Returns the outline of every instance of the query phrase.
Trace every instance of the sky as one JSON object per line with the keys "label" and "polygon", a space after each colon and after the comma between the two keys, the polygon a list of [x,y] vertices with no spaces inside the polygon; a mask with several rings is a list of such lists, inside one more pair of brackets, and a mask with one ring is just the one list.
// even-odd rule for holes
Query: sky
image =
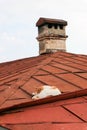
{"label": "sky", "polygon": [[38,32],[36,25],[36,23],[40,17],[52,18],[57,19],[62,19],[67,21],[68,22],[68,26],[66,28],[66,33],[68,36],[68,40],[67,38],[66,43],[67,51],[72,53],[81,54],[87,54],[87,0],[0,0],[0,63],[14,60],[19,59],[36,56],[40,55],[39,54],[39,49],[38,42],[36,39]]}

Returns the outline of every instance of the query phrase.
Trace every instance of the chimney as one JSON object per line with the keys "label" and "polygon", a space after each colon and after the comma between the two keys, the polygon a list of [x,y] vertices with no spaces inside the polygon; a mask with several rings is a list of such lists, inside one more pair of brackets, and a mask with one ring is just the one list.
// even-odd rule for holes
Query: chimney
{"label": "chimney", "polygon": [[42,54],[47,53],[51,53],[59,51],[66,51],[66,39],[68,36],[66,35],[65,28],[67,25],[67,21],[63,20],[55,19],[44,18],[40,18],[37,22],[36,25],[38,28],[38,35],[37,39],[39,42],[39,53]]}

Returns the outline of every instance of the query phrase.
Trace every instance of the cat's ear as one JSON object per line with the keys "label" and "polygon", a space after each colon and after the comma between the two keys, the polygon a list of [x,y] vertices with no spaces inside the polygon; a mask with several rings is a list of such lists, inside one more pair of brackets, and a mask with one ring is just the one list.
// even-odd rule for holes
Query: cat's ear
{"label": "cat's ear", "polygon": [[43,90],[43,86],[37,89],[37,93],[39,93]]}

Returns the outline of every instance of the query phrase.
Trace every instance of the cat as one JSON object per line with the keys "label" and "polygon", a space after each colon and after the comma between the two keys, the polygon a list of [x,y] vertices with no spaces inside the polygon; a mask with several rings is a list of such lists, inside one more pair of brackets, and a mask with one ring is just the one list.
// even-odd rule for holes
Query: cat
{"label": "cat", "polygon": [[31,98],[34,99],[34,100],[44,98],[50,96],[55,96],[61,94],[60,90],[56,87],[55,86],[43,85],[45,86],[41,86],[40,89],[39,87],[35,93],[32,93],[33,97]]}

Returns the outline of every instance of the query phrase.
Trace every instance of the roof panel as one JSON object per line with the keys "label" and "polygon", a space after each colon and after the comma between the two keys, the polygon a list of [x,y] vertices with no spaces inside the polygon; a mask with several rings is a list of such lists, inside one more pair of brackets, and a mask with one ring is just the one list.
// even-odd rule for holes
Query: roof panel
{"label": "roof panel", "polygon": [[87,96],[85,96],[84,97],[87,101]]}
{"label": "roof panel", "polygon": [[87,88],[87,80],[76,75],[74,74],[69,73],[65,74],[60,74],[62,75],[55,74],[59,77],[60,77],[65,80],[79,87],[85,89],[83,88]]}
{"label": "roof panel", "polygon": [[8,86],[7,85],[4,85],[0,86],[0,93],[4,91],[4,90],[8,88]]}
{"label": "roof panel", "polygon": [[81,70],[70,66],[68,66],[65,64],[57,63],[53,61],[54,62],[52,62],[49,64],[55,67],[57,67],[61,69],[65,70],[69,72],[77,72]]}
{"label": "roof panel", "polygon": [[24,73],[20,72],[16,73],[11,75],[9,75],[3,78],[0,78],[0,85],[6,84],[7,83],[11,84],[11,82],[15,82],[20,79],[25,75],[29,74],[30,70],[29,68],[28,70],[23,72]]}
{"label": "roof panel", "polygon": [[25,109],[19,112],[20,113],[15,113],[4,115],[2,116],[4,117],[0,117],[0,123],[2,124],[6,124],[4,123],[8,124],[12,124],[27,123],[35,123],[36,121],[36,123],[40,122],[38,123],[43,122],[61,122],[59,121],[64,122],[82,122],[79,118],[75,116],[71,113],[65,109],[59,106],[60,107],[54,107],[41,109],[37,109],[35,112],[35,109]]}
{"label": "roof panel", "polygon": [[[59,63],[61,63],[66,64],[66,65],[72,61],[67,60],[67,58],[62,56],[61,58],[60,56],[52,60]],[[69,57],[68,59],[70,59]]]}
{"label": "roof panel", "polygon": [[19,104],[31,101],[31,98],[28,98],[24,99],[18,99],[8,100],[3,103],[4,104],[0,106],[0,109],[1,111],[9,108]]}
{"label": "roof panel", "polygon": [[21,130],[19,129],[24,130],[74,130],[72,129],[77,130],[87,130],[87,123],[63,123],[59,124],[53,123],[45,123],[39,124],[40,123],[36,124],[25,124],[11,125],[7,125],[8,128],[12,128],[14,130]]}
{"label": "roof panel", "polygon": [[[87,125],[83,124],[83,122],[87,121],[86,111],[87,105],[87,98],[86,93],[87,95],[87,89],[85,89],[87,85],[87,64],[86,66],[87,60],[87,56],[74,54],[65,52],[59,52],[51,54],[46,54],[32,58],[29,58],[16,61],[8,63],[0,64],[0,78],[0,91],[0,105],[1,103],[0,110],[5,113],[3,114],[5,115],[0,116],[0,123],[2,126],[2,122],[6,124],[7,123],[11,123],[12,125],[16,125],[15,128],[22,128],[22,126],[18,127],[17,125],[24,125],[24,123],[28,124],[30,128],[34,128],[34,123],[40,125],[40,122],[42,126],[36,126],[36,128],[45,128],[43,124],[44,123],[46,123],[48,129],[53,128],[53,130],[56,129],[61,129],[62,127],[66,129],[72,129],[73,127],[76,129],[80,129],[79,126],[77,127],[78,121],[79,123],[81,128],[85,129]],[[46,98],[41,100],[32,101],[32,93],[36,91],[38,87],[40,87],[43,85],[47,85],[53,85],[57,87],[63,92],[65,92],[65,95],[64,93],[58,96]],[[51,123],[52,127],[49,127]],[[38,105],[36,106],[32,107],[34,106],[32,105]],[[25,128],[27,127],[23,126],[25,130]],[[46,105],[42,105],[40,104],[45,104]],[[82,122],[82,123],[81,125],[80,122]],[[24,107],[26,106],[27,108]]]}
{"label": "roof panel", "polygon": [[32,109],[32,105],[31,108],[32,110],[34,107],[35,111],[37,108],[42,109],[49,107],[51,108],[52,107],[56,107],[64,105],[74,104],[86,102],[87,100],[86,101],[87,97],[85,96],[81,97],[78,97],[74,99],[75,98],[71,98],[66,100],[66,97],[65,100],[58,100],[57,102],[57,100],[54,102],[50,102],[43,105],[41,104],[40,106],[40,104],[36,106],[35,105]]}
{"label": "roof panel", "polygon": [[72,58],[74,58],[74,59],[82,62],[87,63],[87,59],[86,55],[78,55]]}
{"label": "roof panel", "polygon": [[78,69],[85,71],[87,71],[87,65],[86,67],[83,63],[82,65],[80,64],[73,63],[69,63],[69,65]]}
{"label": "roof panel", "polygon": [[82,77],[87,79],[87,72],[83,72],[85,73],[78,73],[76,74]]}
{"label": "roof panel", "polygon": [[9,87],[8,86],[5,90],[0,93],[0,106],[7,100],[10,95],[11,94],[12,94],[11,88]]}
{"label": "roof panel", "polygon": [[29,81],[24,84],[21,88],[23,90],[31,95],[32,95],[33,92],[36,92],[37,88],[42,86],[43,85],[45,84],[33,78],[32,77]]}
{"label": "roof panel", "polygon": [[81,119],[87,122],[87,103],[79,103],[81,104],[77,103],[79,104],[72,104],[63,106],[66,108],[74,114],[76,115]]}
{"label": "roof panel", "polygon": [[58,67],[53,67],[49,65],[45,65],[47,66],[43,66],[42,69],[48,72],[53,73],[63,73],[67,72],[67,71],[57,68]]}
{"label": "roof panel", "polygon": [[58,51],[60,52],[56,53],[55,54],[54,52],[53,57],[64,57],[62,58],[67,57],[71,58],[76,56],[77,57],[79,56],[76,54],[71,53],[67,52]]}
{"label": "roof panel", "polygon": [[15,100],[21,99],[25,99],[30,98],[30,95],[29,95],[20,89],[18,89],[11,97],[10,96],[8,100],[14,100],[17,99]]}
{"label": "roof panel", "polygon": [[40,69],[34,74],[37,75],[44,75],[49,74],[49,73],[41,69]]}
{"label": "roof panel", "polygon": [[34,78],[44,83],[45,84],[58,87],[60,90],[60,91],[65,92],[69,92],[78,90],[81,89],[65,81],[64,80],[59,78],[54,75],[49,74],[51,75],[47,75],[43,76],[45,75],[41,76],[33,76]]}
{"label": "roof panel", "polygon": [[[85,99],[80,97],[79,98],[75,98],[66,100],[58,101],[56,102],[38,106],[34,106],[26,108],[19,109],[16,111],[14,111],[10,112],[10,111],[6,114],[2,116],[0,116],[0,124],[1,124],[7,127],[7,128],[19,130],[19,129],[23,128],[24,129],[23,130],[27,127],[31,129],[33,128],[37,129],[38,130],[39,128],[44,130],[45,126],[47,125],[47,127],[45,127],[53,130],[56,129],[62,130],[62,128],[67,129],[65,128],[73,130],[72,127],[76,129],[76,130],[79,129],[79,125],[77,124],[80,124],[80,127],[84,129],[83,130],[86,128],[87,124],[82,118],[82,117],[80,118],[80,115],[78,115],[79,111],[77,114],[75,114],[75,110],[72,110],[75,108],[76,110],[80,111],[78,104],[81,105],[85,103],[87,103]],[[82,114],[82,116],[86,113],[86,109],[87,105],[82,105],[84,106],[80,108],[83,110],[81,114]],[[67,109],[67,106],[72,106],[74,107],[68,107]],[[74,104],[75,106],[73,106]],[[23,127],[22,126],[23,124]],[[28,126],[29,124],[29,127]],[[36,125],[36,128],[35,127]]]}
{"label": "roof panel", "polygon": [[85,64],[86,60],[82,60],[84,59],[77,57],[79,56],[75,56],[73,57],[69,58],[71,57],[62,57],[62,60],[61,58],[60,62],[65,63],[70,63],[71,62],[72,63],[85,65],[84,62]]}

